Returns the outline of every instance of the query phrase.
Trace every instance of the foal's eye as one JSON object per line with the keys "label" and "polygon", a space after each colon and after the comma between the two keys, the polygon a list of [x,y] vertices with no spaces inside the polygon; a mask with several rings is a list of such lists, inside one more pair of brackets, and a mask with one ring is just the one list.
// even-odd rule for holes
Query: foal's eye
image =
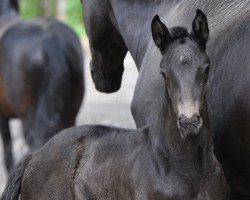
{"label": "foal's eye", "polygon": [[165,79],[166,79],[166,74],[164,72],[160,71],[161,76]]}

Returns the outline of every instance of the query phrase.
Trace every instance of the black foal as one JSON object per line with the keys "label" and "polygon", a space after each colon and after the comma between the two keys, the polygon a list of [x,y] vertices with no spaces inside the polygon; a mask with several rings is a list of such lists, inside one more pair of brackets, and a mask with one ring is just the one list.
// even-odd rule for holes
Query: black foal
{"label": "black foal", "polygon": [[21,199],[33,200],[38,199],[51,199],[126,200],[226,200],[229,196],[229,189],[221,167],[214,155],[213,150],[212,137],[209,127],[209,123],[207,115],[206,94],[206,84],[209,73],[209,60],[205,52],[206,44],[208,37],[208,28],[206,16],[199,9],[194,19],[191,34],[185,28],[176,27],[169,30],[156,15],[152,22],[152,29],[153,39],[161,52],[162,56],[160,71],[164,78],[165,88],[163,95],[161,112],[158,119],[154,123],[140,129],[132,130],[100,126],[84,126],[70,129],[60,133],[52,139],[41,149],[33,155],[27,157],[10,178],[9,183],[3,195],[1,200],[10,199],[9,195],[17,196],[21,190]]}

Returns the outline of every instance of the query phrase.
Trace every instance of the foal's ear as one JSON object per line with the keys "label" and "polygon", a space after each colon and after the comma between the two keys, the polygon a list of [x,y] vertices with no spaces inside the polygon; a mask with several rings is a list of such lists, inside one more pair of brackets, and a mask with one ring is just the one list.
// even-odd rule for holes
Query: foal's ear
{"label": "foal's ear", "polygon": [[158,15],[156,15],[153,19],[151,23],[151,26],[152,36],[155,43],[160,49],[161,52],[163,52],[166,47],[168,42],[171,40],[171,36],[169,32],[167,27],[162,23]]}
{"label": "foal's ear", "polygon": [[201,45],[204,50],[206,49],[206,44],[209,37],[209,31],[207,19],[204,13],[199,9],[197,9],[195,18],[194,19],[192,23],[192,30],[195,37]]}

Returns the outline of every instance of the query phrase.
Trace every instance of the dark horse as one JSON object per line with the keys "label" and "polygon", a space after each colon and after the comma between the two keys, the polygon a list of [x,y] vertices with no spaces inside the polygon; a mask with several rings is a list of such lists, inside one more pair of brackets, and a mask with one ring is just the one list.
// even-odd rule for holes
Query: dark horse
{"label": "dark horse", "polygon": [[[149,19],[158,13],[166,24],[170,27],[174,25],[185,26],[192,20],[195,9],[200,8],[207,14],[210,27],[210,39],[207,45],[207,51],[211,61],[211,73],[208,83],[208,111],[214,138],[215,152],[224,170],[227,179],[237,200],[243,198],[250,199],[250,80],[250,9],[250,0],[237,0],[233,1],[221,0],[138,0],[110,0],[106,1],[98,0],[83,0],[84,18],[92,54],[91,69],[94,82],[97,89],[104,92],[113,92],[119,89],[123,70],[123,61],[125,54],[129,50],[137,66],[139,73],[131,108],[137,127],[143,126],[155,120],[160,109],[163,83],[159,77],[160,70],[153,67],[160,64],[161,56],[150,39]],[[191,102],[187,109],[193,110],[197,106]]]}
{"label": "dark horse", "polygon": [[11,118],[21,118],[23,125],[23,131],[27,142],[33,151],[40,147],[59,131],[63,129],[74,125],[76,116],[82,100],[83,94],[83,59],[81,45],[75,33],[69,28],[63,24],[53,20],[42,19],[28,20],[21,20],[18,16],[18,0],[1,0],[0,5],[0,129],[4,145],[5,161],[8,171],[10,171],[13,165],[13,157],[11,151],[11,137],[8,123]]}
{"label": "dark horse", "polygon": [[[162,89],[161,110],[156,121],[148,126],[135,130],[122,129],[113,127],[93,126],[76,127],[62,132],[57,135],[35,154],[27,156],[10,177],[8,184],[0,200],[17,200],[21,192],[21,199],[35,200],[40,199],[69,200],[73,199],[112,200],[223,200],[229,199],[229,189],[221,167],[213,153],[212,136],[209,125],[206,102],[206,85],[210,67],[208,58],[205,52],[205,48],[209,33],[206,17],[201,10],[197,10],[197,14],[193,21],[191,32],[181,27],[175,27],[169,30],[156,15],[152,21],[152,33],[155,43],[159,47],[162,56],[160,66],[153,66],[159,68],[164,78],[165,89]],[[186,112],[180,111],[178,107],[182,107],[182,102],[194,100],[198,106],[196,112],[189,118]]]}

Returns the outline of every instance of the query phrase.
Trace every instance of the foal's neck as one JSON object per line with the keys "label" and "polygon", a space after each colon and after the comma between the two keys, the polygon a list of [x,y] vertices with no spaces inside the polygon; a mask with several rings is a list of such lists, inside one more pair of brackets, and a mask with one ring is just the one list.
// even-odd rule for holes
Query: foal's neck
{"label": "foal's neck", "polygon": [[177,126],[177,117],[173,110],[172,105],[165,100],[162,106],[161,112],[158,119],[154,125],[153,131],[154,143],[157,149],[157,152],[161,152],[161,157],[165,156],[164,160],[168,159],[168,162],[171,166],[179,168],[183,167],[182,171],[185,170],[194,170],[200,172],[204,172],[210,169],[204,169],[211,165],[206,165],[213,159],[213,155],[212,138],[209,128],[208,120],[207,115],[207,108],[204,106],[203,113],[202,119],[203,117],[204,126],[198,136],[192,138],[182,139]]}

